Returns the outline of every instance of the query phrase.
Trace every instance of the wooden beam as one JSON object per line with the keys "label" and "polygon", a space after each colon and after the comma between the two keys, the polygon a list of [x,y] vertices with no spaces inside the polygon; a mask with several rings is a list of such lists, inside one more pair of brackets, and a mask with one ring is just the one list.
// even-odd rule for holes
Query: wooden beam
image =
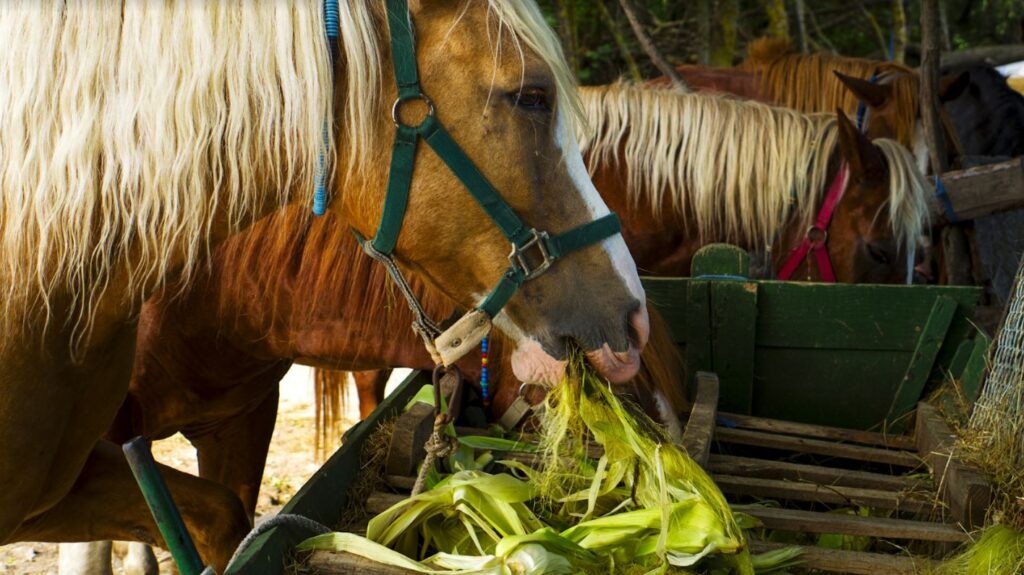
{"label": "wooden beam", "polygon": [[961,543],[969,537],[962,529],[950,524],[908,520],[858,516],[835,513],[828,513],[754,506],[736,507],[736,510],[758,518],[767,528],[794,532],[861,536],[888,539],[899,539]]}
{"label": "wooden beam", "polygon": [[738,444],[811,454],[900,466],[913,469],[921,466],[922,462],[915,453],[831,442],[805,438],[785,436],[769,433],[738,429],[731,429],[719,426],[715,431],[715,438],[717,442]]}
{"label": "wooden beam", "polygon": [[[929,559],[904,555],[885,554],[837,550],[811,546],[801,546],[800,567],[820,571],[861,575],[877,575],[883,573],[890,575],[912,575],[924,572],[931,572],[928,568],[932,563]],[[789,547],[789,545],[756,541],[751,541],[751,550],[756,553],[761,553]]]}
{"label": "wooden beam", "polygon": [[381,492],[373,492],[367,499],[366,504],[366,512],[370,515],[374,516],[382,513],[403,500],[408,498],[408,494],[400,494]]}
{"label": "wooden beam", "polygon": [[689,455],[702,467],[706,467],[712,441],[712,436],[715,428],[719,395],[719,383],[718,378],[715,374],[707,372],[696,372],[696,396],[682,440],[684,447]]}
{"label": "wooden beam", "polygon": [[861,471],[752,458],[714,454],[710,456],[707,468],[709,472],[723,475],[746,476],[804,482],[812,482],[830,486],[841,486],[894,491],[933,491],[934,487],[930,480],[916,477],[906,477]]}
{"label": "wooden beam", "polygon": [[980,472],[953,458],[953,448],[956,438],[935,407],[922,402],[918,407],[916,434],[919,442],[919,454],[931,469],[939,485],[939,491],[955,518],[970,530],[984,525],[986,515],[993,498],[992,487]]}
{"label": "wooden beam", "polygon": [[932,499],[912,494],[903,494],[893,491],[811,483],[755,477],[745,477],[715,474],[712,478],[722,491],[727,494],[752,496],[759,498],[809,502],[841,506],[857,506],[913,513],[928,513],[936,507]]}
{"label": "wooden beam", "polygon": [[[971,220],[980,217],[1024,207],[1024,156],[1007,161],[960,170],[947,172],[941,178],[957,221]],[[950,218],[945,204],[933,195],[928,198],[933,224],[949,223]]]}
{"label": "wooden beam", "polygon": [[886,429],[902,429],[902,421],[897,422],[911,411],[920,399],[925,386],[931,374],[937,357],[958,306],[956,301],[946,296],[939,296],[935,301],[926,323],[919,337],[914,351],[903,377],[898,386],[886,420]]}
{"label": "wooden beam", "polygon": [[729,413],[721,413],[720,417],[736,427],[740,428],[820,439],[864,444],[871,446],[911,450],[916,449],[916,443],[913,438],[903,435],[888,434],[808,424]]}

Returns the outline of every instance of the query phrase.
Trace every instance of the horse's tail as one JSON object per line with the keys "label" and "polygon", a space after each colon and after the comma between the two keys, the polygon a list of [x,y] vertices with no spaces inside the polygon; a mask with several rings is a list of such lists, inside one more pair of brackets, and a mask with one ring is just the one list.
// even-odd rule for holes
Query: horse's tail
{"label": "horse's tail", "polygon": [[639,389],[649,391],[653,397],[656,408],[663,422],[672,430],[673,425],[678,428],[679,415],[689,410],[690,406],[685,394],[685,377],[682,358],[666,322],[655,308],[647,303],[650,320],[650,335],[648,343],[641,354],[642,366],[634,381]]}
{"label": "horse's tail", "polygon": [[780,57],[794,53],[794,47],[788,39],[773,37],[761,37],[750,42],[747,47],[747,57],[740,65],[741,68],[755,68],[760,65],[764,65]]}
{"label": "horse's tail", "polygon": [[329,370],[316,368],[314,372],[315,435],[315,452],[317,457],[322,460],[336,447],[340,440],[342,419],[343,419],[349,373],[345,371]]}

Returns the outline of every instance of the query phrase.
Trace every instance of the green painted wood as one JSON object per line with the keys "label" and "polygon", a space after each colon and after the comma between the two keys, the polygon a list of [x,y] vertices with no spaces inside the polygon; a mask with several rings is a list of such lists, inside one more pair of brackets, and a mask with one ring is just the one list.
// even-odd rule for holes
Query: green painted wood
{"label": "green painted wood", "polygon": [[722,410],[751,415],[752,411],[755,364],[754,357],[756,342],[757,300],[758,286],[757,282],[731,281],[715,281],[710,284],[712,329],[712,360],[713,370],[720,378],[720,395],[719,406]]}
{"label": "green painted wood", "polygon": [[988,366],[988,354],[992,339],[980,332],[974,339],[974,345],[971,355],[960,376],[961,388],[969,404],[973,404],[978,398]]}
{"label": "green painted wood", "polygon": [[686,339],[687,343],[684,356],[689,372],[706,371],[713,372],[711,317],[710,284],[706,281],[694,281],[689,283],[686,296],[688,316],[686,326]]}
{"label": "green painted wood", "polygon": [[656,308],[671,329],[673,335],[680,346],[684,346],[688,336],[689,315],[690,311],[687,305],[687,298],[690,282],[689,278],[677,278],[643,277],[642,282],[648,302]]}
{"label": "green painted wood", "polygon": [[935,302],[904,375],[901,379],[887,417],[887,426],[891,426],[895,429],[901,429],[905,424],[904,416],[915,409],[934,367],[939,352],[946,339],[947,333],[958,305],[954,299],[941,295]]}
{"label": "green painted wood", "polygon": [[974,351],[975,345],[975,340],[966,340],[960,342],[953,358],[949,365],[949,373],[954,377],[959,378],[966,366],[970,358]]}
{"label": "green painted wood", "polygon": [[[280,513],[289,513],[302,515],[328,526],[336,525],[347,500],[347,490],[358,477],[360,453],[364,440],[374,432],[379,424],[398,414],[422,386],[430,383],[430,374],[416,371],[406,378],[351,435],[345,442],[282,509]],[[279,575],[285,573],[285,562],[295,546],[311,535],[290,528],[275,527],[255,540],[241,556],[227,568],[226,575],[258,573],[262,575]]]}
{"label": "green painted wood", "polygon": [[755,354],[755,378],[753,415],[789,421],[861,430],[880,429],[890,406],[897,386],[907,366],[911,353],[870,350],[848,350],[838,353],[832,350],[764,348],[759,347]]}
{"label": "green painted wood", "polygon": [[691,265],[691,276],[695,278],[711,275],[727,275],[748,278],[750,274],[750,257],[746,251],[732,244],[710,244],[702,248],[694,255]]}

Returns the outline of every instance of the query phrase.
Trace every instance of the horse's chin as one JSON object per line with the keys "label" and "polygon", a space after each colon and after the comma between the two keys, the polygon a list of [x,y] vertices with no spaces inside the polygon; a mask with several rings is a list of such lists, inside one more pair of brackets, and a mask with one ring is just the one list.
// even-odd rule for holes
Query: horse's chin
{"label": "horse's chin", "polygon": [[[557,359],[548,354],[536,340],[528,339],[520,343],[511,358],[513,373],[519,381],[552,387],[560,383],[565,374],[567,361]],[[626,383],[639,371],[640,361],[639,351],[632,345],[626,352],[615,352],[606,344],[600,348],[587,353],[587,358],[601,376],[613,383]]]}

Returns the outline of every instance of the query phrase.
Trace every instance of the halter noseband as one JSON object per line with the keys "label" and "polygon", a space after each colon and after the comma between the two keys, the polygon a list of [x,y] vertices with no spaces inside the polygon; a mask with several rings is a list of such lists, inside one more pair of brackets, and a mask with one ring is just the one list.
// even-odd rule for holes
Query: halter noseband
{"label": "halter noseband", "polygon": [[[414,39],[406,0],[387,0],[388,25],[390,30],[392,57],[398,94],[391,112],[396,129],[383,212],[376,234],[370,241],[355,234],[367,255],[382,263],[406,299],[415,317],[412,328],[420,335],[435,361],[449,366],[478,344],[489,332],[493,318],[500,312],[522,284],[545,273],[556,260],[571,252],[592,245],[621,232],[619,218],[613,212],[561,234],[553,234],[527,226],[517,215],[444,128],[436,117],[434,105],[422,90],[419,81]],[[407,209],[417,145],[423,139],[445,163],[511,244],[510,265],[497,284],[478,307],[466,314],[444,331],[427,316],[395,262],[393,254]],[[427,114],[418,126],[403,124],[399,112],[404,103],[417,99],[427,106]]]}
{"label": "halter noseband", "polygon": [[777,279],[787,281],[791,279],[799,266],[813,253],[821,280],[828,283],[833,283],[837,281],[827,248],[828,232],[834,213],[846,189],[849,178],[849,168],[845,161],[841,161],[838,171],[831,184],[821,208],[813,225],[809,228],[801,242],[793,249],[777,275]]}

